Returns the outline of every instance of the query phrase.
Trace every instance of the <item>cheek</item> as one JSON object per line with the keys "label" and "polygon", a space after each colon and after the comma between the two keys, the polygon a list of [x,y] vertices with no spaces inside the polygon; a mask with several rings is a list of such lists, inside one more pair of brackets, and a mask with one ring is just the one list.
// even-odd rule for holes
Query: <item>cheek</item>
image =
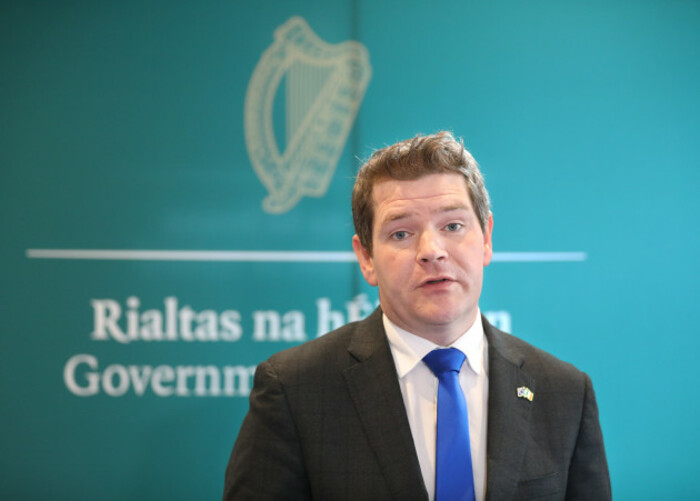
{"label": "cheek", "polygon": [[404,280],[408,279],[414,267],[415,261],[410,252],[402,251],[393,252],[385,256],[384,263],[384,269],[389,271],[390,274],[397,280]]}
{"label": "cheek", "polygon": [[376,266],[375,270],[376,278],[385,289],[390,289],[394,288],[399,284],[409,279],[411,274],[411,270],[408,261],[402,258],[401,253],[391,252],[376,253],[374,262]]}
{"label": "cheek", "polygon": [[458,261],[461,269],[465,271],[468,275],[473,277],[480,276],[483,272],[485,258],[484,247],[472,246],[467,250],[462,252]]}

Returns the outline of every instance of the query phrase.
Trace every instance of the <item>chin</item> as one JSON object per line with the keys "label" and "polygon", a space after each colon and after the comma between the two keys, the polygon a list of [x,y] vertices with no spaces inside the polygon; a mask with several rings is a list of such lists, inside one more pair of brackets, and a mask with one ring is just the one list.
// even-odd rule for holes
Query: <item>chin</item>
{"label": "chin", "polygon": [[452,309],[448,310],[444,309],[441,311],[437,311],[431,314],[426,315],[426,319],[430,318],[434,324],[458,324],[461,322],[468,323],[471,319],[467,311]]}
{"label": "chin", "polygon": [[425,317],[425,323],[432,325],[439,326],[445,326],[453,324],[458,321],[459,315],[449,312],[445,312],[443,313],[436,313]]}

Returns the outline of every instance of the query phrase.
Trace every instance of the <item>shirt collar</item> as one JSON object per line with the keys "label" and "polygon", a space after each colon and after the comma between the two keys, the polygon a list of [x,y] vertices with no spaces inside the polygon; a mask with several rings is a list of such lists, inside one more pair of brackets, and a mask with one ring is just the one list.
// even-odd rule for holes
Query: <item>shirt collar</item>
{"label": "shirt collar", "polygon": [[[397,326],[383,313],[383,323],[395,362],[399,378],[403,378],[408,373],[416,367],[429,352],[442,347],[426,339],[411,333]],[[465,354],[469,366],[474,373],[479,374],[484,370],[484,334],[480,311],[478,309],[475,323],[453,343],[449,347],[457,348]]]}

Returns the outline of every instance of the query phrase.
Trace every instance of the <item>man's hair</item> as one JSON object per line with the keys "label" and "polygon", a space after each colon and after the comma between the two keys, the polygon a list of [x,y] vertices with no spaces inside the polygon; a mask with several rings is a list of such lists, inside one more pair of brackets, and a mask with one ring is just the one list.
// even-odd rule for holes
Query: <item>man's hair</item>
{"label": "man's hair", "polygon": [[368,252],[372,253],[372,234],[374,217],[373,188],[377,182],[388,179],[403,180],[414,180],[430,174],[443,173],[460,173],[464,178],[471,202],[482,230],[486,230],[490,212],[490,202],[488,193],[485,187],[483,177],[474,158],[465,148],[461,139],[455,139],[451,132],[442,131],[431,135],[419,136],[376,150],[360,169],[355,182],[352,195],[352,209],[355,231],[361,243]]}

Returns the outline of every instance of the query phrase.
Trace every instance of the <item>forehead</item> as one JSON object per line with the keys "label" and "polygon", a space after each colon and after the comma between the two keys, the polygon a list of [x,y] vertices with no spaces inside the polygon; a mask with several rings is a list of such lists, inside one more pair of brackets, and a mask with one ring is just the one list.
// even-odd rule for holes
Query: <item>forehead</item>
{"label": "forehead", "polygon": [[454,173],[439,173],[425,176],[412,180],[383,179],[377,182],[374,187],[372,196],[375,213],[378,219],[390,212],[405,212],[420,211],[433,208],[437,211],[446,206],[462,206],[466,208],[471,208],[471,202],[464,177],[460,174]]}

